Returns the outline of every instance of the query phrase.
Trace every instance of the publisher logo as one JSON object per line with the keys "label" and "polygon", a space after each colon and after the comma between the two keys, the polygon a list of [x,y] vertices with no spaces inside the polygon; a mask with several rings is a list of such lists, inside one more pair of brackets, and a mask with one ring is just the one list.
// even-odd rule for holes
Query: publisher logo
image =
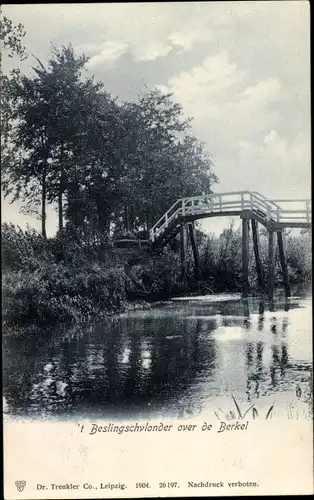
{"label": "publisher logo", "polygon": [[14,483],[18,491],[21,492],[23,491],[26,485],[26,481],[25,480],[21,480],[19,481],[15,481],[15,483]]}

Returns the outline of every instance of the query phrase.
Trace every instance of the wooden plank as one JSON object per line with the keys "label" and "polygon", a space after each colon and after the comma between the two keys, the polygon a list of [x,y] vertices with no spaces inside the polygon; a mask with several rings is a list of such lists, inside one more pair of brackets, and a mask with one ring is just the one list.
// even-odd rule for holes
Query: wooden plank
{"label": "wooden plank", "polygon": [[293,213],[297,214],[301,213],[302,214],[306,213],[306,209],[281,209],[281,213],[284,214],[286,213],[291,214],[289,213],[293,214]]}
{"label": "wooden plank", "polygon": [[239,210],[232,210],[224,212],[218,212],[198,213],[185,215],[185,220],[188,221],[193,221],[199,219],[207,218],[216,217],[240,216],[242,212],[241,208],[239,206]]}
{"label": "wooden plank", "polygon": [[286,297],[290,297],[291,295],[291,290],[289,280],[288,270],[285,252],[284,244],[283,235],[282,231],[277,231],[277,236],[279,251],[280,262],[281,266],[284,284],[285,293]]}
{"label": "wooden plank", "polygon": [[312,224],[308,222],[282,222],[278,223],[274,223],[274,228],[278,229],[291,228],[311,228]]}
{"label": "wooden plank", "polygon": [[216,193],[212,193],[198,196],[185,198],[183,199],[188,200],[197,200],[208,199],[217,197],[222,196],[241,196],[241,193],[250,195],[249,194],[251,193],[248,191],[238,191],[234,192],[230,192]]}
{"label": "wooden plank", "polygon": [[309,199],[304,199],[305,198],[301,199],[270,199],[267,201],[272,202],[282,202],[299,203],[303,202],[312,201]]}
{"label": "wooden plank", "polygon": [[253,246],[256,264],[256,269],[258,277],[259,286],[263,289],[265,289],[265,283],[264,274],[261,262],[260,255],[259,233],[258,232],[258,223],[253,219],[251,219],[252,232],[253,240]]}
{"label": "wooden plank", "polygon": [[275,253],[276,249],[274,235],[274,231],[270,230],[268,232],[268,295],[269,299],[273,299],[274,295],[274,291],[275,271]]}
{"label": "wooden plank", "polygon": [[186,283],[187,275],[187,258],[186,260],[187,254],[187,231],[186,224],[181,224],[180,229],[180,246],[181,266],[181,280]]}
{"label": "wooden plank", "polygon": [[242,295],[245,299],[248,295],[249,289],[249,219],[243,216],[242,221]]}
{"label": "wooden plank", "polygon": [[196,241],[195,227],[193,222],[188,224],[190,238],[192,249],[194,259],[194,263],[195,277],[196,281],[199,281],[200,277],[200,260],[199,253]]}

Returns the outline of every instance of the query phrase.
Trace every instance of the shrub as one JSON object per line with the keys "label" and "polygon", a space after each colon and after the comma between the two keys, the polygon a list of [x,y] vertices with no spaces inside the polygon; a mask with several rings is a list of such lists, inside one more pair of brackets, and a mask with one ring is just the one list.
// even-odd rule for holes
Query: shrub
{"label": "shrub", "polygon": [[2,265],[5,272],[12,270],[16,271],[21,269],[32,270],[39,266],[39,261],[48,261],[53,258],[49,248],[48,242],[34,230],[30,229],[23,232],[19,226],[15,227],[13,224],[3,223],[1,228],[2,256]]}
{"label": "shrub", "polygon": [[179,291],[180,291],[180,281],[181,267],[179,254],[166,248],[164,248],[159,254],[149,260],[148,264],[143,268],[142,277],[142,281],[145,287],[149,290],[152,295],[161,296],[168,296]]}
{"label": "shrub", "polygon": [[[112,249],[111,241],[103,240],[101,245],[88,246],[80,243],[78,235],[69,231],[47,241],[33,230],[22,231],[19,227],[4,223],[2,227],[2,263],[4,268],[3,279],[3,317],[6,323],[17,324],[38,323],[46,325],[50,323],[88,320],[104,314],[111,314],[124,308],[127,300],[140,296],[165,297],[182,292],[194,291],[200,289],[194,275],[194,265],[190,247],[187,253],[187,280],[183,287],[181,280],[181,266],[179,249],[173,244],[171,248],[166,247],[155,254],[144,254],[134,248],[127,259]],[[211,236],[202,239],[199,245],[201,272],[201,287],[205,291],[239,291],[241,287],[241,232],[234,230],[232,226],[219,237]],[[299,237],[288,236],[286,248],[291,283],[311,279],[311,241],[308,234],[304,234]],[[252,243],[250,243],[250,283],[253,290],[258,287]],[[267,238],[261,235],[261,258],[267,280]],[[279,284],[282,279],[279,263],[277,261],[276,280]]]}
{"label": "shrub", "polygon": [[79,271],[73,268],[68,268],[62,263],[49,263],[37,268],[34,272],[16,271],[7,274],[3,280],[3,319],[9,323],[27,323],[35,321],[44,324],[52,322],[64,322],[82,319],[87,320],[96,315],[115,312],[124,307],[126,298],[125,287],[125,277],[123,269],[119,268],[109,269],[96,268],[92,266],[87,266]]}

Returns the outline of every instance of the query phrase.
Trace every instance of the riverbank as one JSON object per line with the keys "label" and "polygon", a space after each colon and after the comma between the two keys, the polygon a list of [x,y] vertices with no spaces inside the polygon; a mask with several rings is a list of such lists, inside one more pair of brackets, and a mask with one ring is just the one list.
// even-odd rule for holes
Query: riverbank
{"label": "riverbank", "polygon": [[[67,234],[47,240],[34,231],[23,231],[11,225],[2,224],[2,253],[3,273],[2,288],[3,294],[2,310],[5,329],[20,327],[31,330],[34,325],[47,328],[56,324],[75,324],[90,323],[121,312],[150,308],[154,302],[166,300],[174,297],[191,297],[197,295],[210,295],[218,293],[241,293],[241,269],[240,234],[232,228],[216,239],[200,234],[199,246],[200,250],[201,275],[199,280],[195,280],[192,254],[187,256],[187,280],[183,284],[181,280],[181,266],[179,250],[175,248],[165,248],[153,254],[136,249],[123,252],[116,250],[110,240],[95,247],[85,247],[75,238],[70,238]],[[311,260],[309,252],[309,235],[304,235],[298,238],[289,238],[287,244],[287,257],[291,284],[306,286],[311,277]],[[250,293],[257,296],[260,292],[256,276],[253,256],[250,260]],[[267,253],[262,245],[261,253],[264,264],[265,275],[267,275]],[[277,288],[281,287],[282,279],[279,266],[277,266],[276,281]]]}

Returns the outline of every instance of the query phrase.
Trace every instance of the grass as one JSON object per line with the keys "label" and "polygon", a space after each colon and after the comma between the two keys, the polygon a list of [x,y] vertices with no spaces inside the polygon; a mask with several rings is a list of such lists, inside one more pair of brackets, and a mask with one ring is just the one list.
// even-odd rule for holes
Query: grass
{"label": "grass", "polygon": [[[232,394],[232,398],[234,403],[235,409],[231,409],[226,412],[218,408],[219,412],[224,416],[224,420],[243,420],[249,413],[252,409],[252,415],[253,419],[259,418],[259,413],[254,404],[252,404],[249,408],[245,410],[241,409],[239,404],[235,397]],[[265,420],[272,418],[273,411],[275,403],[273,403],[266,413]],[[215,410],[214,412],[216,417],[221,420],[219,415]]]}
{"label": "grass", "polygon": [[[287,418],[290,420],[297,420],[300,418],[313,419],[313,400],[312,379],[312,375],[308,389],[303,392],[303,399],[298,396],[298,400],[305,403],[304,407],[298,407],[291,402],[286,409]],[[228,411],[224,411],[219,407],[214,413],[218,420],[243,420],[251,412],[253,420],[260,418],[261,414],[253,403],[247,409],[241,408],[239,403],[232,394],[232,399],[235,407]],[[265,420],[271,419],[273,415],[275,405],[275,401],[267,411],[265,415]]]}

